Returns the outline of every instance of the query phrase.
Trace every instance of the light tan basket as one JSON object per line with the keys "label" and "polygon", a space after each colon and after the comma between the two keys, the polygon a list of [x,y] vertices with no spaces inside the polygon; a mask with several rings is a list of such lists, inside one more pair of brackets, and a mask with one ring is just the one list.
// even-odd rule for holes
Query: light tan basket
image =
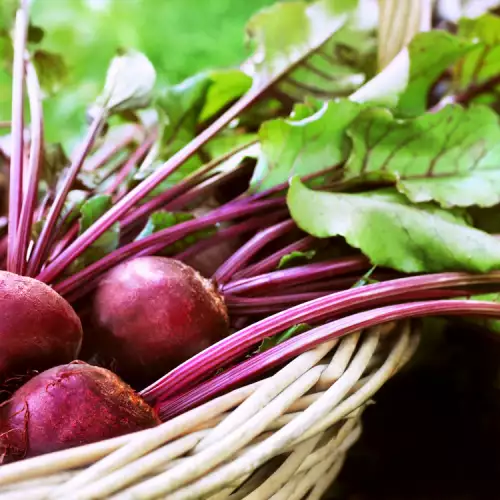
{"label": "light tan basket", "polygon": [[319,499],[334,481],[342,466],[347,451],[361,434],[361,414],[371,398],[386,381],[408,361],[417,348],[419,335],[414,324],[404,323],[384,325],[323,344],[295,358],[271,377],[233,391],[169,421],[156,428],[98,443],[38,457],[0,467],[0,500],[75,499],[141,499],[280,500]]}

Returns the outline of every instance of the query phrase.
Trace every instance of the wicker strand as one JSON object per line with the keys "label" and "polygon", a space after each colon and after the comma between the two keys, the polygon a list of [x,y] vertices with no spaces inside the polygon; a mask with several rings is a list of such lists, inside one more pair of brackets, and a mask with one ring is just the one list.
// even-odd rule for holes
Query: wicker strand
{"label": "wicker strand", "polygon": [[284,485],[290,479],[310,453],[312,452],[322,435],[318,434],[310,439],[301,443],[288,457],[284,462],[280,468],[263,483],[249,495],[244,500],[260,500],[270,497]]}
{"label": "wicker strand", "polygon": [[112,454],[82,472],[55,492],[50,498],[66,498],[71,493],[124,466],[178,436],[185,435],[205,421],[222,413],[238,405],[257,389],[264,381],[244,387],[203,405],[156,428],[143,432],[139,439],[131,440]]}
{"label": "wicker strand", "polygon": [[[335,407],[345,394],[348,389],[356,382],[368,363],[377,345],[379,336],[376,327],[368,335],[355,357],[352,363],[341,378],[326,392],[324,397],[312,405],[299,416],[256,448],[233,462],[214,471],[190,485],[169,495],[170,500],[183,500],[189,498],[202,498],[220,485],[226,484],[242,474],[257,467],[275,455],[279,451],[295,440],[302,441],[301,436],[326,413]],[[132,488],[130,496],[124,496],[123,500],[127,498],[153,498],[173,491],[172,485],[159,477]]]}
{"label": "wicker strand", "polygon": [[271,383],[263,385],[257,390],[244,402],[223,421],[219,425],[215,430],[196,447],[196,451],[200,451],[219,440],[224,436],[236,429],[268,404],[278,394],[287,387],[295,380],[321,360],[330,350],[334,348],[339,341],[336,339],[319,346],[312,350],[304,353],[296,358],[270,379]]}
{"label": "wicker strand", "polygon": [[303,499],[318,500],[340,471],[345,454],[361,435],[360,421],[363,410],[380,387],[406,364],[418,347],[419,333],[411,322],[378,326],[368,331],[322,345],[294,359],[269,378],[233,391],[155,428],[115,439],[47,455],[0,467],[0,500],[48,499],[75,500],[106,498],[120,499],[217,500]]}
{"label": "wicker strand", "polygon": [[[287,388],[258,414],[249,420],[237,430],[224,438],[215,445],[193,456],[189,462],[184,463],[137,486],[131,488],[129,492],[118,494],[115,498],[140,498],[144,494],[148,495],[158,489],[162,491],[152,494],[159,495],[168,493],[186,482],[202,475],[222,462],[236,451],[247,444],[255,437],[263,431],[270,422],[283,413],[288,406],[295,400],[310,389],[317,381],[323,369],[316,366],[303,375]],[[111,493],[111,488],[100,489],[100,480],[66,497],[75,500],[84,500],[104,497]]]}

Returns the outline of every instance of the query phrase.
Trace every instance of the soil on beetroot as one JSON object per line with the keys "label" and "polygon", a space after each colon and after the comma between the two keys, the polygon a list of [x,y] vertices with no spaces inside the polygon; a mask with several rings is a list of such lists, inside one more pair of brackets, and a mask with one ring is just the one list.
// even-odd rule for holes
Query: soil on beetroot
{"label": "soil on beetroot", "polygon": [[334,500],[489,500],[498,496],[498,479],[500,475],[500,341],[480,334],[474,329],[453,325],[437,338],[424,337],[415,361],[406,370],[395,377],[376,395],[375,403],[364,412],[362,438],[351,451],[336,484],[324,498]]}

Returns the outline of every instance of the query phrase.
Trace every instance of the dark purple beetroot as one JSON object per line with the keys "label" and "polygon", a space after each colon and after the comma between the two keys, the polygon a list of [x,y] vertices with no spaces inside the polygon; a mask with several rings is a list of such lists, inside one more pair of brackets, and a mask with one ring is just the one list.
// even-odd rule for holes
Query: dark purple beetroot
{"label": "dark purple beetroot", "polygon": [[23,458],[27,458],[94,442],[157,426],[160,422],[155,412],[133,389],[108,370],[79,361],[52,368],[34,377],[14,393],[11,399],[0,407],[0,456],[3,464]]}
{"label": "dark purple beetroot", "polygon": [[23,375],[32,370],[42,370],[71,361],[78,357],[82,339],[82,327],[79,319],[69,303],[48,286],[41,282],[31,278],[19,276],[10,272],[0,271],[0,384],[3,385],[8,378]]}
{"label": "dark purple beetroot", "polygon": [[161,257],[138,257],[113,268],[100,283],[94,299],[94,330],[99,360],[129,382],[138,385],[150,383],[192,356],[216,342],[228,334],[228,316],[224,302],[212,283],[189,266],[177,260]]}

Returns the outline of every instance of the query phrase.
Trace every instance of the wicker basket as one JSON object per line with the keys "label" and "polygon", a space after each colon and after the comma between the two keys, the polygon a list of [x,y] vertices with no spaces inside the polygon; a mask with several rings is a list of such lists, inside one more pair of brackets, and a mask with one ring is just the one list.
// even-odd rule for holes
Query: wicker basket
{"label": "wicker basket", "polygon": [[171,420],[156,428],[98,443],[38,457],[0,467],[0,499],[94,499],[101,498],[124,499],[218,499],[278,500],[319,499],[334,481],[341,468],[347,451],[361,434],[361,414],[371,398],[388,379],[407,362],[417,348],[419,336],[414,324],[407,322],[384,325],[323,344],[295,358],[271,377],[233,391]]}

